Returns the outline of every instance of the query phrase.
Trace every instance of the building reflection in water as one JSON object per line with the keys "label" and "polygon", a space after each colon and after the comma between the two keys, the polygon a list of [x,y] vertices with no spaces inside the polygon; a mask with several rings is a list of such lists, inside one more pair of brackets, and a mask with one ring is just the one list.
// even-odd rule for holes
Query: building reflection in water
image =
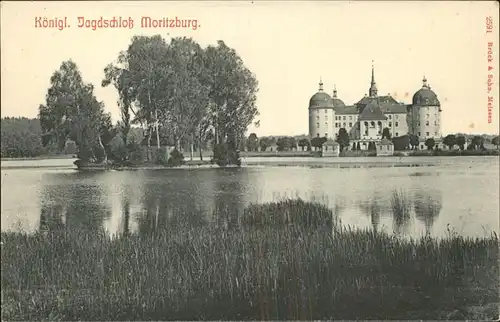
{"label": "building reflection in water", "polygon": [[380,223],[380,219],[382,211],[382,207],[379,203],[380,198],[376,195],[371,198],[370,199],[359,202],[358,201],[358,206],[364,214],[370,218],[370,222],[373,230],[378,231]]}

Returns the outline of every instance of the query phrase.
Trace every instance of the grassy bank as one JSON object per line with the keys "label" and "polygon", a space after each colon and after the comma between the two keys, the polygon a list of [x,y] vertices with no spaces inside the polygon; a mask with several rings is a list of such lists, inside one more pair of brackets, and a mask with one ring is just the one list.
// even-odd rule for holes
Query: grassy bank
{"label": "grassy bank", "polygon": [[[201,228],[177,227],[142,235],[127,235],[111,238],[103,231],[95,231],[90,235],[80,231],[61,230],[27,235],[16,233],[1,233],[2,277],[2,320],[146,320],[251,319],[263,320],[280,319],[489,319],[498,317],[498,238],[469,239],[451,235],[446,239],[401,240],[383,233],[334,229],[332,234],[330,215],[324,207],[301,203],[287,202],[247,208],[249,219],[236,228],[205,226]],[[262,215],[280,213],[263,222]],[[316,221],[303,219],[316,216]]]}

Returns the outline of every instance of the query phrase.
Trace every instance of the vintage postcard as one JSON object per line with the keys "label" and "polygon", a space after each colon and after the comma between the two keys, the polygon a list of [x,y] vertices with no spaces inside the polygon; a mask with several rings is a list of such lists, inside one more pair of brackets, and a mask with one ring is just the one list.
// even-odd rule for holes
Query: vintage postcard
{"label": "vintage postcard", "polygon": [[1,320],[371,320],[495,320],[499,318],[499,144],[499,1],[221,1],[1,2]]}

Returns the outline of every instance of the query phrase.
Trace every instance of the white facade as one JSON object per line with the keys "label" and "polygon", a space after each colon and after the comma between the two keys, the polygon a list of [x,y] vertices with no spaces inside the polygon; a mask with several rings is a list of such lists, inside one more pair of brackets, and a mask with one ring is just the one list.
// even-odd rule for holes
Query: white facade
{"label": "white facade", "polygon": [[412,104],[405,104],[397,101],[389,95],[385,96],[378,96],[372,68],[372,80],[369,95],[365,95],[359,102],[351,106],[346,106],[337,96],[337,91],[333,90],[333,97],[323,91],[323,85],[321,81],[319,91],[310,99],[309,110],[309,134],[311,138],[318,137],[325,137],[335,139],[340,129],[344,128],[349,135],[351,141],[366,143],[372,141],[376,142],[381,140],[384,128],[388,128],[392,138],[407,135],[417,135],[421,141],[431,138],[439,140],[441,136],[441,106],[436,94],[431,90],[424,76],[422,88],[415,93],[412,100]]}

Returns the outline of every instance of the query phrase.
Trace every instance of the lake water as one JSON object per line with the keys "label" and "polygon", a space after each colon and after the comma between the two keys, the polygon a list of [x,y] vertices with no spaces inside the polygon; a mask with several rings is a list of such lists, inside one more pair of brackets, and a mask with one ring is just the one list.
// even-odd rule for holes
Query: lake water
{"label": "lake water", "polygon": [[[110,233],[158,229],[175,221],[193,225],[221,221],[217,214],[227,208],[236,218],[249,203],[260,203],[298,197],[323,203],[332,208],[343,224],[362,228],[377,229],[417,237],[428,233],[435,236],[445,236],[449,229],[466,236],[481,237],[499,229],[499,157],[433,157],[429,158],[405,158],[412,162],[426,164],[421,167],[334,168],[309,166],[293,167],[274,167],[270,158],[267,166],[232,169],[179,169],[91,172],[78,172],[69,160],[1,161],[1,231],[10,230],[32,232],[41,228],[45,229],[65,225],[73,229],[94,229],[104,226]],[[411,201],[411,216],[405,220],[398,219],[392,214],[391,197],[396,190],[402,193]],[[368,162],[395,163],[398,158],[331,158],[343,164]],[[297,165],[305,162],[303,157],[287,160]],[[248,158],[243,164],[267,161]]]}

